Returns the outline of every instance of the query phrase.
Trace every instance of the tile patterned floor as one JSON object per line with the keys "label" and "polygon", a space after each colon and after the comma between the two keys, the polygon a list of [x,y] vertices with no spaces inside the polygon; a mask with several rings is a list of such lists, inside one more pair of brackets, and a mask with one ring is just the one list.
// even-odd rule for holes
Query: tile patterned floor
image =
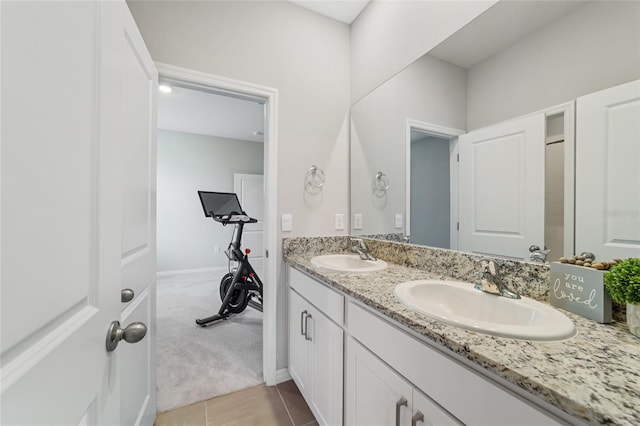
{"label": "tile patterned floor", "polygon": [[155,426],[318,426],[314,417],[293,381],[288,381],[272,387],[260,385],[205,401],[159,414],[156,418]]}

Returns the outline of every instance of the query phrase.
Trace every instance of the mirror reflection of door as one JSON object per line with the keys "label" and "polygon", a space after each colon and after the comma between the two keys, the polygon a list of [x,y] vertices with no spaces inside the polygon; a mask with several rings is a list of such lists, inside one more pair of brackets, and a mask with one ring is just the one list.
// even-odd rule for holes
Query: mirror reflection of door
{"label": "mirror reflection of door", "polygon": [[432,135],[412,129],[411,133],[410,202],[410,219],[411,241],[416,244],[449,249],[451,247],[450,230],[451,226],[450,179],[451,172],[449,163],[450,151],[450,140],[445,138]]}
{"label": "mirror reflection of door", "polygon": [[528,258],[530,245],[544,246],[544,178],[546,114],[541,112],[528,116],[503,122],[469,132],[460,137],[460,192],[459,243],[462,250],[496,256],[506,256],[518,258]]}

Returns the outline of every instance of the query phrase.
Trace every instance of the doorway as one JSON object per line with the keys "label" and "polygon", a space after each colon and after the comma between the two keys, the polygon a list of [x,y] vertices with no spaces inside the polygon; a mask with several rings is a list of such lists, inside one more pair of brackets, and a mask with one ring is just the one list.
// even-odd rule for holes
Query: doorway
{"label": "doorway", "polygon": [[463,131],[407,119],[406,130],[406,211],[407,217],[406,232],[412,243],[447,249],[457,249],[457,138]]}
{"label": "doorway", "polygon": [[[166,144],[173,147],[174,152],[163,152],[166,156],[183,161],[183,172],[197,176],[183,195],[185,203],[198,203],[197,190],[234,192],[234,177],[237,173],[264,176],[264,185],[259,192],[264,196],[261,207],[265,226],[264,236],[252,250],[253,254],[266,255],[274,243],[273,226],[269,227],[275,207],[275,181],[274,174],[276,92],[271,89],[225,79],[180,68],[157,64],[161,82],[176,88],[176,92],[194,91],[201,95],[216,96],[232,102],[257,105],[260,109],[262,128],[255,126],[248,137],[225,136],[217,139],[197,129],[191,134],[188,129],[158,130],[158,177],[159,181],[158,200],[158,269],[174,276],[168,280],[204,287],[209,293],[205,298],[211,302],[204,312],[198,311],[195,305],[181,300],[179,294],[172,295],[188,320],[188,331],[191,335],[192,351],[173,345],[171,356],[185,355],[180,369],[172,369],[170,374],[179,374],[203,363],[209,371],[196,373],[189,398],[195,398],[184,402],[190,403],[254,385],[256,380],[260,383],[275,384],[275,346],[267,336],[275,335],[274,305],[275,299],[269,289],[275,282],[275,268],[270,265],[270,259],[266,259],[261,277],[265,285],[264,313],[249,309],[222,323],[203,328],[195,326],[195,319],[211,315],[219,308],[218,283],[227,270],[227,260],[224,254],[233,229],[205,219],[201,207],[184,210],[171,219],[175,223],[199,224],[204,238],[200,238],[191,252],[185,244],[178,244],[175,251],[182,263],[171,263],[165,253],[161,254],[162,241],[171,244],[171,239],[165,239],[168,225],[163,221],[161,205],[162,192],[161,177],[169,185],[177,184],[176,180],[162,174],[163,138],[182,138],[187,132],[188,138]],[[206,345],[214,342],[230,349],[216,359],[210,361],[194,355],[193,347],[212,352]],[[162,333],[161,292],[160,285],[163,273],[159,272],[158,300],[158,333]],[[192,117],[201,114],[202,106],[182,106]],[[165,406],[161,403],[162,381],[158,376],[159,400],[159,412],[179,405]],[[193,274],[178,279],[179,274],[170,274],[172,270],[185,269]],[[235,377],[233,371],[248,371],[254,377]],[[244,356],[248,364],[238,369],[232,366]],[[190,146],[200,147],[200,151],[187,156]],[[196,391],[204,388],[216,393],[198,395]],[[258,347],[258,353],[251,356],[248,346]],[[219,374],[217,379],[211,380],[209,373]],[[231,384],[232,388],[218,386],[223,382]],[[208,171],[202,167],[207,161],[211,163]],[[227,344],[219,342],[226,332]],[[160,335],[158,341],[158,352],[162,350]],[[250,330],[243,335],[239,328],[252,329]],[[251,339],[255,342],[251,345],[242,345]],[[211,161],[212,150],[217,160]],[[248,207],[243,204],[243,208],[250,214]],[[238,328],[237,334],[229,326]],[[162,362],[158,353],[158,365]],[[183,380],[174,376],[174,381]],[[248,247],[245,240],[242,247]],[[206,257],[208,263],[202,263]]]}
{"label": "doorway", "polygon": [[450,196],[450,166],[449,161],[450,141],[444,138],[432,136],[419,131],[413,130],[411,134],[411,170],[410,177],[412,189],[410,195],[411,241],[416,244],[447,249],[451,249],[450,232],[451,215]]}

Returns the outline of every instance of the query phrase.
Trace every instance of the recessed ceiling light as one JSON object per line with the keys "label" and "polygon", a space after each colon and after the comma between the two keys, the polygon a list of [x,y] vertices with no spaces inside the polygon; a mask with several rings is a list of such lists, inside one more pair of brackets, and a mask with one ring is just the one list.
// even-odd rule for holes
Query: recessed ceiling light
{"label": "recessed ceiling light", "polygon": [[167,85],[161,84],[158,88],[160,92],[167,93],[171,93],[173,88]]}

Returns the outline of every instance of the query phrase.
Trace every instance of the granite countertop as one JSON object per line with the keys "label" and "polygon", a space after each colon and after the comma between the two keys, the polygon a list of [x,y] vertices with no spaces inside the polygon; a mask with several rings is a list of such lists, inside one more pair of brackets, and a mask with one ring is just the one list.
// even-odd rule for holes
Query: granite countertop
{"label": "granite countertop", "polygon": [[316,268],[309,262],[313,254],[285,253],[285,260],[291,265],[316,277],[331,287],[362,302],[387,317],[409,328],[430,340],[467,359],[579,419],[591,424],[640,425],[640,340],[629,333],[623,324],[612,325],[600,324],[569,312],[563,311],[577,326],[577,335],[565,341],[553,342],[537,342],[504,338],[477,333],[440,322],[408,309],[397,300],[393,292],[395,286],[405,281],[423,279],[452,279],[448,277],[391,263],[386,270],[370,273],[340,273]]}

